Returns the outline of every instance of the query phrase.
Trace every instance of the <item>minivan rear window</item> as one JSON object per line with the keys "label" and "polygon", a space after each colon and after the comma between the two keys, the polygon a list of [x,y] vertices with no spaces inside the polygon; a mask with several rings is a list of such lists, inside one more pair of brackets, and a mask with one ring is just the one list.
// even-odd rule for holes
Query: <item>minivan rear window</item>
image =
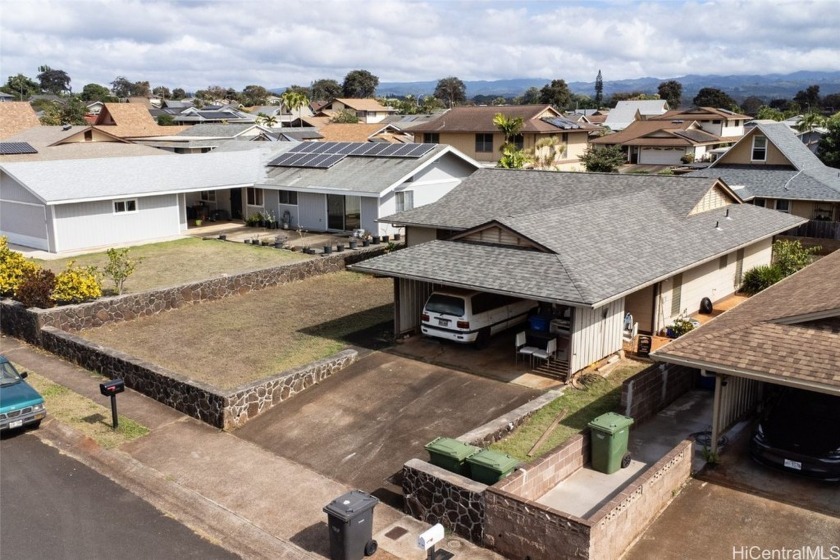
{"label": "minivan rear window", "polygon": [[441,314],[460,316],[465,315],[464,298],[440,294],[432,294],[428,300],[425,306],[426,311]]}

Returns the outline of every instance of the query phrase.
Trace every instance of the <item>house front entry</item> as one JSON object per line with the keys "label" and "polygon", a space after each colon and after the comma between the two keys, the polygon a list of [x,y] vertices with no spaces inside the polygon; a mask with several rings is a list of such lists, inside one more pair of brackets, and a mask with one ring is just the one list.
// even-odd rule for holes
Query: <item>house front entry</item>
{"label": "house front entry", "polygon": [[239,220],[243,218],[242,213],[242,189],[238,188],[234,188],[230,190],[231,214],[231,218],[235,220]]}
{"label": "house front entry", "polygon": [[357,196],[333,195],[327,195],[327,226],[329,230],[350,231],[361,227],[361,198]]}

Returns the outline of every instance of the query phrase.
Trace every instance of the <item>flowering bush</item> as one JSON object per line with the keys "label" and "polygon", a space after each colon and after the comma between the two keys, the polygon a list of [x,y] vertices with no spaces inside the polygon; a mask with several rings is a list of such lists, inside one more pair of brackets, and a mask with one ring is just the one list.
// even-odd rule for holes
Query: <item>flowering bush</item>
{"label": "flowering bush", "polygon": [[98,272],[96,267],[87,267],[75,266],[75,261],[70,261],[66,269],[55,277],[55,287],[52,293],[52,299],[57,303],[62,304],[79,303],[102,297],[102,290]]}
{"label": "flowering bush", "polygon": [[6,236],[0,236],[0,296],[16,297],[19,288],[27,273],[33,273],[39,269],[38,265],[17,252],[9,249]]}

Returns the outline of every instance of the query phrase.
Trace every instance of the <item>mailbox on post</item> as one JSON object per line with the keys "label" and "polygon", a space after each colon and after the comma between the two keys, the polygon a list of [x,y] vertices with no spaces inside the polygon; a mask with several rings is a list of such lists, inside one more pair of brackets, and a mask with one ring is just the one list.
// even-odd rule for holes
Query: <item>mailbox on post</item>
{"label": "mailbox on post", "polygon": [[103,396],[109,396],[111,400],[112,416],[112,422],[114,431],[118,428],[118,418],[116,400],[116,394],[124,392],[125,387],[124,380],[120,379],[114,379],[100,384],[100,391]]}

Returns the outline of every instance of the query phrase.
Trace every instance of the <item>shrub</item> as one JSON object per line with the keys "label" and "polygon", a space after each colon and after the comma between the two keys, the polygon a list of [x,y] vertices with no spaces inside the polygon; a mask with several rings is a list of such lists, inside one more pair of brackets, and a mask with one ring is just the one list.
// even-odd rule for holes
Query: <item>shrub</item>
{"label": "shrub", "polygon": [[695,160],[695,154],[691,153],[688,153],[683,155],[680,159],[683,164],[690,164],[694,162]]}
{"label": "shrub", "polygon": [[745,273],[741,287],[742,291],[750,295],[756,294],[779,281],[784,277],[779,267],[774,265],[760,265],[749,270]]}
{"label": "shrub", "polygon": [[38,265],[17,252],[9,249],[6,236],[0,236],[0,296],[12,297],[16,297],[19,287],[23,281],[25,274],[35,272],[39,267]]}
{"label": "shrub", "polygon": [[20,284],[17,290],[16,299],[27,307],[49,308],[54,306],[54,302],[52,299],[52,293],[55,287],[55,274],[50,270],[37,267],[26,271]]}
{"label": "shrub", "polygon": [[75,266],[75,261],[70,261],[66,269],[55,277],[55,285],[52,295],[52,299],[59,304],[79,303],[95,299],[102,296],[101,284],[96,267],[81,267]]}
{"label": "shrub", "polygon": [[778,240],[773,245],[773,263],[779,270],[782,276],[785,277],[803,268],[812,262],[814,254],[820,250],[819,246],[807,248],[801,245],[799,240],[790,241],[786,240]]}

